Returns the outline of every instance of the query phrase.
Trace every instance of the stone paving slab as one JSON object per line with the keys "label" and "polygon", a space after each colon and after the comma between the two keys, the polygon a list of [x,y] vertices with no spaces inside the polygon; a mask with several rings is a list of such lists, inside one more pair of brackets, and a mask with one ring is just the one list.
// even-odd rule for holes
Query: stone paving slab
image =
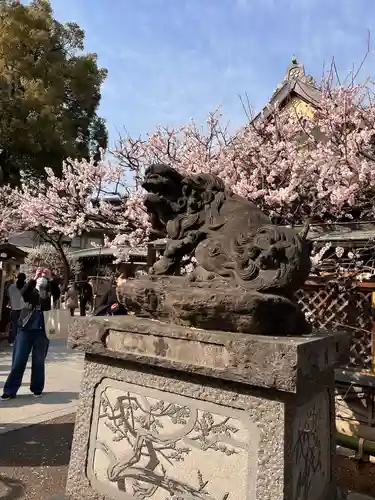
{"label": "stone paving slab", "polygon": [[[42,398],[35,398],[29,390],[31,359],[26,370],[22,385],[16,399],[7,401],[0,401],[0,434],[26,426],[47,421],[65,415],[75,412],[78,401],[83,367],[83,355],[66,347],[66,339],[51,340],[46,366],[46,383],[45,392]],[[1,393],[11,365],[11,348],[2,342],[0,346],[0,389]]]}
{"label": "stone paving slab", "polygon": [[63,493],[65,489],[75,418],[73,414],[34,425],[0,435],[0,499],[17,500],[49,500],[59,494]]}

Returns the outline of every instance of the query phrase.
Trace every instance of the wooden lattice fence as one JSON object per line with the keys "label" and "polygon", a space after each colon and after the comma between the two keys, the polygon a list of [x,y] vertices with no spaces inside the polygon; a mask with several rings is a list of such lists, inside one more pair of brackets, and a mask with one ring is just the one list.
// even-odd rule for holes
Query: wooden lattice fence
{"label": "wooden lattice fence", "polygon": [[370,369],[372,364],[372,303],[371,299],[372,291],[375,291],[375,286],[372,288],[359,286],[353,289],[342,290],[337,286],[330,284],[308,284],[302,289],[297,292],[298,301],[304,312],[315,327],[333,330],[350,330],[353,336],[351,345],[349,366],[354,368],[365,369]]}

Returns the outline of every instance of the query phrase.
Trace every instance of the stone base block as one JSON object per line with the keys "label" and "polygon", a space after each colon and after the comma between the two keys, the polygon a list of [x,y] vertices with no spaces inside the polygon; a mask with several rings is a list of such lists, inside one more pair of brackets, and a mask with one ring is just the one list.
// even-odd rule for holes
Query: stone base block
{"label": "stone base block", "polygon": [[[316,500],[336,500],[336,490],[332,475],[332,458],[334,444],[331,438],[334,424],[333,401],[333,370],[348,342],[346,334],[288,339],[224,333],[209,332],[181,327],[167,334],[163,324],[149,320],[125,318],[77,319],[72,326],[70,343],[86,352],[81,400],[77,415],[66,494],[68,500]],[[234,357],[227,353],[240,345],[243,360],[249,360],[256,354],[258,361],[253,377],[243,361],[243,375],[240,379]],[[202,352],[206,352],[206,372],[202,371]],[[268,375],[269,371],[275,374],[271,381]],[[311,365],[302,367],[308,360]]]}
{"label": "stone base block", "polygon": [[267,335],[278,335],[282,336],[307,334],[311,332],[311,326],[306,320],[298,305],[293,301],[280,295],[261,293],[241,287],[233,287],[233,280],[217,279],[198,283],[190,281],[185,277],[171,276],[163,277],[148,276],[133,280],[126,280],[118,289],[119,299],[129,311],[133,311],[139,316],[153,318],[168,323],[205,329]]}

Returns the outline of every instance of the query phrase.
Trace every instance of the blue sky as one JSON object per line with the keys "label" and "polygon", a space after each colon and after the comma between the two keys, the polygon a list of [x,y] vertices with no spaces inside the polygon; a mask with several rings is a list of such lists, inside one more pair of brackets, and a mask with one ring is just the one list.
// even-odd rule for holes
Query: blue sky
{"label": "blue sky", "polygon": [[[100,65],[109,69],[108,77],[103,87],[100,114],[106,119],[110,134],[111,146],[124,127],[133,135],[145,134],[152,131],[157,125],[180,125],[193,117],[202,122],[208,112],[221,104],[226,118],[236,127],[245,120],[238,95],[247,93],[253,106],[258,109],[264,105],[283,76],[293,54],[304,62],[306,71],[320,79],[324,62],[328,65],[334,55],[341,72],[348,72],[354,63],[358,65],[366,51],[368,29],[375,35],[375,0],[51,0],[58,21],[76,21],[86,32],[86,51],[97,52]],[[371,54],[362,74],[372,76],[370,71],[374,66],[374,55]]]}

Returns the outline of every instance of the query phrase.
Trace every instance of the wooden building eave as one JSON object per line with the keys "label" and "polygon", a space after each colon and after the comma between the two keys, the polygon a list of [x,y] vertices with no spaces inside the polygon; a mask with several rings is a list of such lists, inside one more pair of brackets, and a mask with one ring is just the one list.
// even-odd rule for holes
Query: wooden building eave
{"label": "wooden building eave", "polygon": [[262,120],[267,120],[272,116],[275,103],[282,107],[289,101],[294,98],[300,99],[314,108],[319,108],[321,97],[321,92],[317,87],[313,78],[305,74],[304,64],[298,63],[296,58],[294,56],[291,63],[287,69],[285,77],[282,83],[273,94],[268,104],[263,109],[254,119],[252,123],[255,124]]}
{"label": "wooden building eave", "polygon": [[255,125],[262,120],[267,120],[273,115],[274,107],[277,103],[281,108],[285,106],[286,103],[296,97],[310,105],[314,108],[319,108],[321,96],[321,91],[309,84],[299,80],[285,82],[281,88],[276,91],[270,100],[268,106],[267,104],[259,114],[254,118],[253,122]]}
{"label": "wooden building eave", "polygon": [[[93,247],[95,248],[80,249],[75,251],[71,251],[70,255],[78,259],[101,258],[114,258],[113,249],[106,247]],[[129,254],[129,258],[142,260],[147,258],[147,249],[141,247],[130,250]]]}

